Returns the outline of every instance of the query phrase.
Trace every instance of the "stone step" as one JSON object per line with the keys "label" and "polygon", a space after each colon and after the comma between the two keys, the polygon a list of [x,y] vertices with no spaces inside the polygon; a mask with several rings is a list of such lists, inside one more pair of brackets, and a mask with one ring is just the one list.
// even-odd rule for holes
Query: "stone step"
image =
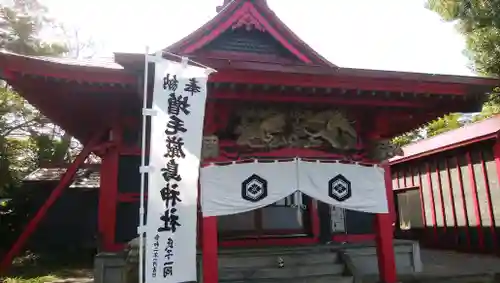
{"label": "stone step", "polygon": [[305,264],[310,265],[325,263],[326,264],[333,264],[338,262],[338,254],[330,252],[320,253],[315,253],[298,252],[294,253],[265,254],[259,255],[252,255],[244,257],[240,256],[223,256],[219,257],[219,266],[223,268],[237,268],[250,267],[254,268],[271,267],[277,267],[279,258],[283,260],[285,267]]}
{"label": "stone step", "polygon": [[301,265],[286,267],[280,268],[276,267],[272,268],[258,268],[254,269],[244,268],[220,268],[219,276],[221,280],[226,280],[271,279],[294,278],[315,276],[336,275],[340,275],[344,272],[345,268],[343,264],[321,263],[323,264],[307,265]]}
{"label": "stone step", "polygon": [[236,280],[226,281],[222,280],[219,282],[230,283],[275,283],[273,282],[281,283],[279,282],[286,283],[353,283],[354,281],[353,277],[349,276],[325,275],[321,276],[299,277],[296,278],[276,279],[265,279],[243,280]]}
{"label": "stone step", "polygon": [[291,253],[295,254],[300,253],[324,253],[337,252],[336,247],[330,246],[322,246],[317,245],[313,246],[301,246],[277,247],[255,248],[231,248],[219,250],[219,257],[227,256],[248,257],[246,256],[269,254],[267,255],[276,254],[286,254]]}

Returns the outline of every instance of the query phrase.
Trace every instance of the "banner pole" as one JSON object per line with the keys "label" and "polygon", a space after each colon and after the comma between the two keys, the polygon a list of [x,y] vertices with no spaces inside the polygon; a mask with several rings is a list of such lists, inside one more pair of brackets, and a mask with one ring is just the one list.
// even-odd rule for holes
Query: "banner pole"
{"label": "banner pole", "polygon": [[[139,225],[139,270],[138,274],[139,278],[139,283],[143,283],[144,279],[144,232],[145,234],[144,225],[144,215],[145,213],[144,204],[145,196],[144,198],[145,190],[145,170],[141,170],[140,193]],[[147,129],[146,130],[147,122],[147,116],[145,112],[147,108],[148,76],[148,64],[149,48],[147,45],[145,49],[144,64],[144,71],[143,92],[142,125],[141,152],[141,169],[145,168],[146,143]]]}

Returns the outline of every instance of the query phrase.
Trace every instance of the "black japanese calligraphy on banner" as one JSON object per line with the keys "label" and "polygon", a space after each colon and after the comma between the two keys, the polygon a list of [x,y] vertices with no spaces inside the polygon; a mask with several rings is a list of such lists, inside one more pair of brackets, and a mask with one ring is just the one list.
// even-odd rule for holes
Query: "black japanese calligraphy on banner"
{"label": "black japanese calligraphy on banner", "polygon": [[205,69],[191,66],[183,67],[180,63],[164,60],[155,64],[155,83],[152,104],[156,114],[152,119],[151,125],[150,166],[155,168],[153,172],[149,173],[148,192],[148,210],[146,232],[146,242],[150,253],[146,255],[146,276],[147,282],[175,282],[196,281],[196,237],[198,174],[200,161],[203,124],[205,109],[207,73]]}

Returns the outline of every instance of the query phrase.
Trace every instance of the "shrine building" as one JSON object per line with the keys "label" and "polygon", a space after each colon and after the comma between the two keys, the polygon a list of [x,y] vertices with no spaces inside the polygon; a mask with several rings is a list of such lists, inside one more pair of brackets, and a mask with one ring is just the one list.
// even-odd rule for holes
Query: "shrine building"
{"label": "shrine building", "polygon": [[[198,243],[202,254],[205,283],[217,282],[217,255],[219,250],[231,247],[301,246],[330,242],[334,243],[372,241],[377,244],[378,264],[382,282],[396,283],[396,276],[393,243],[393,224],[396,220],[390,171],[383,161],[404,153],[388,141],[394,137],[450,112],[477,112],[498,80],[487,78],[368,70],[339,67],[317,53],[290,30],[269,7],[266,0],[225,0],[215,17],[197,30],[164,49],[164,58],[179,60],[174,54],[186,57],[217,70],[209,76],[204,129],[203,164],[254,159],[282,159],[300,157],[314,160],[385,165],[385,182],[389,213],[374,214],[331,207],[300,193],[296,193],[270,206],[244,213],[219,217],[199,217]],[[0,75],[31,104],[83,144],[84,148],[62,177],[59,184],[3,260],[2,267],[8,266],[50,207],[67,186],[90,152],[101,157],[98,215],[99,250],[109,252],[121,251],[128,242],[137,237],[139,219],[142,88],[144,84],[144,54],[115,53],[113,62],[86,61],[61,58],[32,57],[0,52]],[[152,63],[149,72],[149,93],[153,87],[154,69]],[[209,275],[206,270],[216,270]]]}

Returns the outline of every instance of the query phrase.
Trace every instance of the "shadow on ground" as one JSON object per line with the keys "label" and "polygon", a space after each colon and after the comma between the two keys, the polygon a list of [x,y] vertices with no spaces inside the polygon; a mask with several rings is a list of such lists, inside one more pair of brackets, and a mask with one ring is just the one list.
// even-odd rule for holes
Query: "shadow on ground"
{"label": "shadow on ground", "polygon": [[60,253],[44,254],[36,254],[28,252],[24,255],[15,259],[11,269],[2,277],[0,277],[0,282],[17,283],[32,283],[51,282],[59,279],[72,278],[92,278],[93,259],[93,255],[87,255],[81,252],[69,254]]}

